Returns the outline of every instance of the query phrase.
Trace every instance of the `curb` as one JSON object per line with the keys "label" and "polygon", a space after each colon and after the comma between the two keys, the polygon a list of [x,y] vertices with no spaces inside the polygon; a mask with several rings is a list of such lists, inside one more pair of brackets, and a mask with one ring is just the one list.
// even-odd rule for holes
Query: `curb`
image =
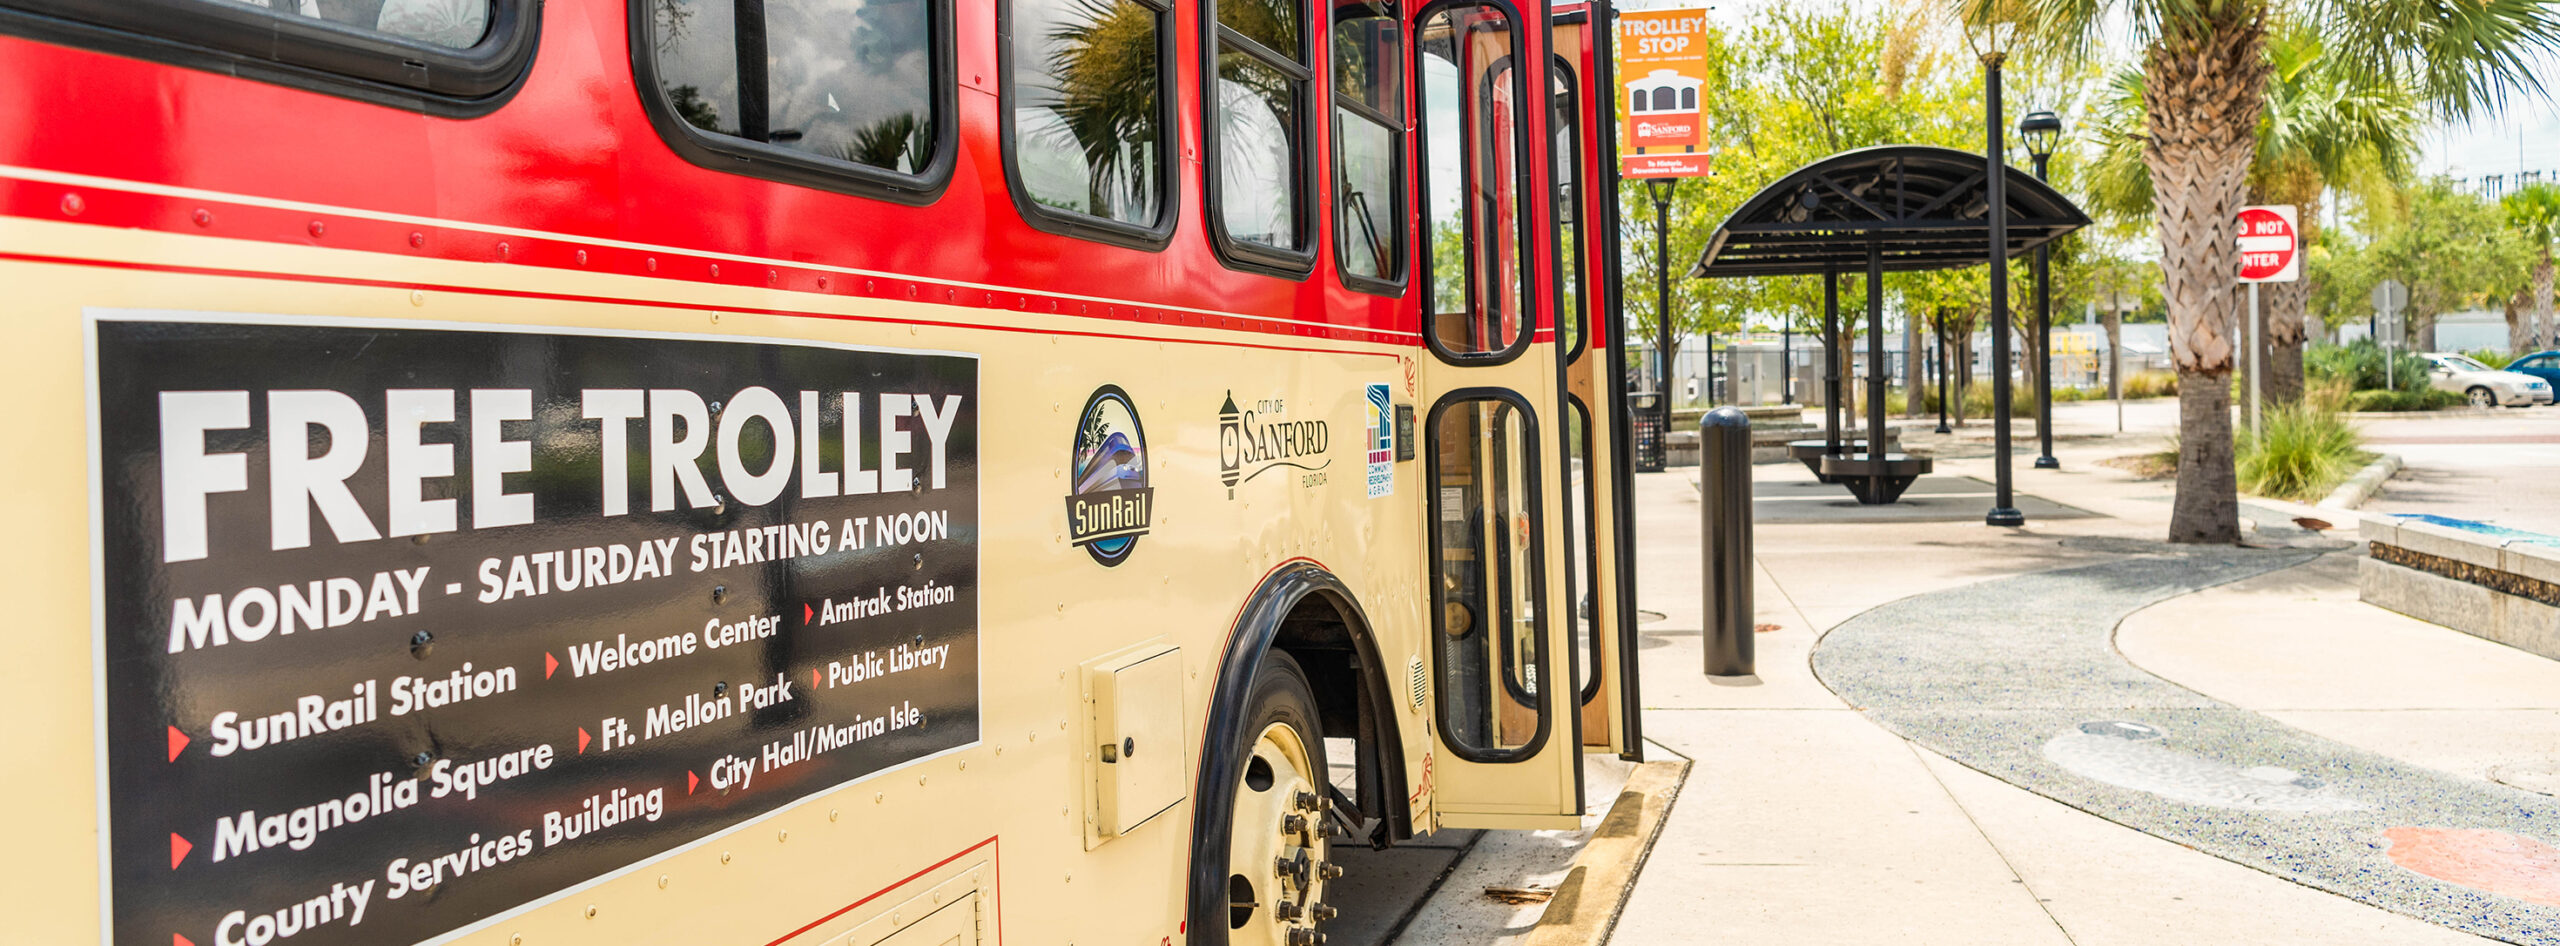
{"label": "curb", "polygon": [[1693,764],[1689,759],[1652,761],[1638,766],[1603,820],[1596,826],[1526,940],[1527,946],[1599,946],[1607,941],[1623,909],[1633,883],[1661,831],[1665,817]]}
{"label": "curb", "polygon": [[2403,463],[2399,455],[2385,453],[2343,483],[2317,504],[2318,508],[2343,511],[2355,509],[2377,492],[2385,482],[2402,469]]}

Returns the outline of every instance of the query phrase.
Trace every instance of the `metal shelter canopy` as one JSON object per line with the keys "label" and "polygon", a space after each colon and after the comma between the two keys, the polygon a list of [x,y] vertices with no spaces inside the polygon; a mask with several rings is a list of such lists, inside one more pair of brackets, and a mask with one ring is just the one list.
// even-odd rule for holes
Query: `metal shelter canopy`
{"label": "metal shelter canopy", "polygon": [[[1883,274],[1987,265],[1991,247],[1990,183],[1984,156],[1931,146],[1893,145],[1847,151],[1804,166],[1746,201],[1715,232],[1691,276],[1697,278],[1817,275],[1824,276],[1825,437],[1818,455],[1800,455],[1822,481],[1846,485],[1863,504],[1889,504],[1933,465],[1931,459],[1886,452]],[[2002,163],[2004,258],[2015,257],[2091,223],[2085,213],[2042,181]],[[1843,354],[1839,313],[1839,281],[1843,273],[1863,273],[1868,317],[1866,440],[1845,442],[1842,436]]]}
{"label": "metal shelter canopy", "polygon": [[[1983,155],[1933,146],[1886,145],[1846,151],[1802,167],[1748,199],[1716,230],[1697,265],[1687,274],[1695,278],[1807,275],[1862,272],[1870,268],[1869,243],[1879,245],[1882,272],[1901,272],[1953,268],[1986,263],[1989,248],[1988,183]],[[2056,190],[2026,172],[2004,166],[2008,210],[2007,255],[2012,258],[2091,223],[2087,215]]]}

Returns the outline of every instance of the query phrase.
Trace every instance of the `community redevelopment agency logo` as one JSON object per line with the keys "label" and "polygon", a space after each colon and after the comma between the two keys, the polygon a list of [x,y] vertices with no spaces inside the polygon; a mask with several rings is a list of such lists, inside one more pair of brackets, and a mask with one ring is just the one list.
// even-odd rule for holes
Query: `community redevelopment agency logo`
{"label": "community redevelopment agency logo", "polygon": [[1257,400],[1251,410],[1239,409],[1230,390],[1219,412],[1221,480],[1233,500],[1236,487],[1281,466],[1300,470],[1300,486],[1311,487],[1325,484],[1330,458],[1311,464],[1303,461],[1324,455],[1329,446],[1329,428],[1324,420],[1287,421],[1284,400],[1277,398]]}
{"label": "community redevelopment agency logo", "polygon": [[1072,455],[1072,493],[1066,500],[1070,544],[1085,547],[1094,560],[1106,566],[1115,566],[1128,557],[1139,537],[1150,530],[1153,488],[1149,488],[1145,440],[1136,409],[1124,391],[1113,385],[1104,385],[1094,392],[1080,414]]}
{"label": "community redevelopment agency logo", "polygon": [[1367,497],[1373,499],[1392,495],[1394,487],[1393,475],[1396,450],[1394,413],[1388,384],[1367,384],[1365,388],[1365,432]]}

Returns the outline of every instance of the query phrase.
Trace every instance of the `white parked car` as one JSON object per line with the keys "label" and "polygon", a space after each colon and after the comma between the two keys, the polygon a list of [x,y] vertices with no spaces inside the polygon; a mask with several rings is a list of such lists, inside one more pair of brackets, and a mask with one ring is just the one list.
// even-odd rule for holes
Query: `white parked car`
{"label": "white parked car", "polygon": [[2472,408],[2486,408],[2495,406],[2524,407],[2553,403],[2554,393],[2549,384],[2531,375],[2491,368],[2467,356],[2456,353],[2427,353],[2422,356],[2432,363],[2430,378],[2432,386],[2437,389],[2463,394]]}

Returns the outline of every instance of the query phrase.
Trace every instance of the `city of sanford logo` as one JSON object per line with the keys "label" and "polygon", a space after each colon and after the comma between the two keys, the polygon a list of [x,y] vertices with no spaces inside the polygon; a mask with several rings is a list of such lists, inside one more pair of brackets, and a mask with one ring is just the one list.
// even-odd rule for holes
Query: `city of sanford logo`
{"label": "city of sanford logo", "polygon": [[1278,398],[1257,401],[1253,411],[1239,411],[1230,390],[1220,410],[1220,442],[1221,478],[1231,500],[1239,483],[1248,482],[1277,467],[1289,467],[1310,472],[1302,478],[1302,486],[1320,485],[1331,459],[1310,465],[1296,460],[1323,455],[1329,446],[1329,431],[1324,420],[1292,421],[1270,419],[1284,414],[1285,403]]}
{"label": "city of sanford logo", "polygon": [[1123,390],[1106,384],[1095,391],[1081,413],[1072,452],[1072,494],[1065,499],[1070,545],[1084,546],[1094,559],[1105,566],[1116,566],[1130,554],[1139,536],[1150,530],[1153,490],[1148,484],[1145,437],[1135,408]]}

